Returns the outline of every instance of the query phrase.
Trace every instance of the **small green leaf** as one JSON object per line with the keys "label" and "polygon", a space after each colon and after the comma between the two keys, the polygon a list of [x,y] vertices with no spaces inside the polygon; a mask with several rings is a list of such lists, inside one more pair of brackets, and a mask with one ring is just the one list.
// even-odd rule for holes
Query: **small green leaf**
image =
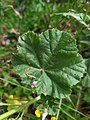
{"label": "small green leaf", "polygon": [[57,30],[58,29],[51,29],[53,30],[48,30],[38,35],[32,32],[28,32],[23,35],[19,38],[18,51],[17,55],[14,56],[14,60],[13,63],[15,72],[19,75],[24,83],[28,84],[32,82],[33,81],[37,81],[36,88],[37,94],[40,94],[49,95],[55,98],[65,98],[69,96],[71,91],[71,88],[72,86],[77,84],[80,80],[80,79],[83,75],[85,68],[84,62],[81,56],[78,52],[75,39],[69,34],[65,32]]}
{"label": "small green leaf", "polygon": [[89,103],[90,103],[90,89],[86,91],[84,96],[84,100]]}
{"label": "small green leaf", "polygon": [[60,16],[69,17],[69,16],[74,18],[82,24],[87,27],[88,27],[88,26],[85,21],[90,21],[90,16],[88,15],[82,14],[84,13],[80,13],[68,12],[67,13],[65,12],[63,13],[55,13],[54,15]]}
{"label": "small green leaf", "polygon": [[82,85],[85,87],[90,87],[90,59],[88,59],[84,62],[86,63],[87,73],[85,77],[84,77],[82,81]]}

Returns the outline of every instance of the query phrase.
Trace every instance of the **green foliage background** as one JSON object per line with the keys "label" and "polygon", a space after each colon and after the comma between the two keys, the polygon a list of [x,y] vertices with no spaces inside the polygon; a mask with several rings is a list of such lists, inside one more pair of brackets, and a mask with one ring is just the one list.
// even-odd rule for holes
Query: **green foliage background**
{"label": "green foliage background", "polygon": [[[73,87],[73,90],[71,98],[72,102],[76,105],[78,100],[78,96],[81,95],[80,98],[78,109],[89,116],[90,108],[90,57],[90,9],[90,1],[88,0],[0,0],[0,78],[2,78],[0,86],[0,99],[1,101],[5,101],[10,94],[16,94],[14,95],[24,96],[30,99],[32,99],[28,97],[28,91],[22,88],[23,87],[17,87],[24,85],[21,82],[20,78],[18,76],[14,75],[13,69],[11,61],[13,56],[12,54],[17,52],[16,47],[18,43],[18,37],[25,32],[29,31],[28,30],[36,32],[38,34],[48,29],[52,28],[56,28],[62,31],[65,31],[70,33],[77,40],[77,44],[79,52],[82,55],[86,62],[86,72],[80,83],[77,86]],[[73,18],[74,17],[59,15],[55,15],[55,13],[67,13],[70,12],[76,14],[74,15],[78,14],[83,13],[84,17],[83,15],[82,21],[89,26],[87,27],[83,25],[85,24],[81,24],[81,21]],[[2,109],[0,109],[0,114],[5,112],[8,109],[6,107],[2,107]],[[62,120],[66,120],[65,119],[69,120],[71,119],[62,114],[61,117]],[[76,119],[87,120],[87,119],[83,117],[82,119],[78,113]],[[73,116],[73,113],[69,110],[63,107],[64,110],[68,112]],[[66,104],[72,107],[72,105],[67,101],[66,100]],[[89,20],[85,19],[88,14],[89,18]],[[9,6],[12,5],[14,9],[13,9]],[[9,83],[11,82],[12,84]],[[14,82],[15,84],[12,83]]]}

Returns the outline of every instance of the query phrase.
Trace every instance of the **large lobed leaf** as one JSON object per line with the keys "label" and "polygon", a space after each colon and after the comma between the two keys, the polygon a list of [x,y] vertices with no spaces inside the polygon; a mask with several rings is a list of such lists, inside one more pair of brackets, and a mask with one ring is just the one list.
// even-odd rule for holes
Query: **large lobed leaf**
{"label": "large lobed leaf", "polygon": [[21,76],[23,82],[27,84],[31,83],[33,81],[37,81],[36,90],[38,95],[39,94],[49,95],[55,98],[63,98],[68,97],[69,94],[70,96],[71,88],[71,87],[79,82],[81,77],[83,76],[84,70],[84,64],[83,60],[81,56],[78,52],[75,39],[69,34],[65,32],[60,31],[56,29],[51,29],[53,30],[48,30],[38,35],[32,32],[28,32],[20,37],[19,39],[18,50],[18,54],[14,56],[14,61],[13,63],[15,72]]}

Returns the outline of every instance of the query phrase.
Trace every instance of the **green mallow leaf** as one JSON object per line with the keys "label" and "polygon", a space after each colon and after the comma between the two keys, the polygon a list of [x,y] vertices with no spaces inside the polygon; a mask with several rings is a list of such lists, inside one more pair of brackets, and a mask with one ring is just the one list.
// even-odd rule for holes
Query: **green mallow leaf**
{"label": "green mallow leaf", "polygon": [[14,60],[13,63],[15,72],[20,76],[23,82],[24,83],[29,84],[33,82],[33,81],[37,81],[37,83],[35,87],[38,95],[39,94],[49,95],[55,98],[65,98],[69,96],[70,95],[72,86],[77,84],[80,80],[80,79],[83,75],[85,68],[83,59],[79,53],[78,52],[78,51],[75,39],[69,34],[65,32],[57,30],[58,29],[52,29],[41,33],[40,35],[36,34],[32,32],[28,32],[24,34],[19,38],[18,51],[17,55],[14,56]]}

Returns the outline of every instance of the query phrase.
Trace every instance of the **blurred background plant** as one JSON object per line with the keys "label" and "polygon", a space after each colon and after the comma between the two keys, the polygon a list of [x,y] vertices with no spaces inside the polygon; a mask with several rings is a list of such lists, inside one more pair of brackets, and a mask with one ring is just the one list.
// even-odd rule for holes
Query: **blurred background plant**
{"label": "blurred background plant", "polygon": [[[0,101],[6,102],[8,101],[8,97],[6,96],[12,95],[22,97],[24,97],[30,100],[34,97],[35,97],[35,94],[32,95],[31,90],[29,94],[28,95],[29,86],[27,89],[21,82],[20,84],[20,80],[19,76],[15,75],[13,69],[11,61],[12,59],[13,53],[17,52],[16,50],[16,46],[18,42],[18,36],[29,30],[33,31],[37,33],[42,33],[40,32],[47,30],[45,29],[57,28],[60,30],[69,32],[70,33],[76,38],[79,51],[80,54],[82,55],[86,62],[86,72],[82,80],[77,86],[73,87],[73,91],[71,97],[71,99],[76,108],[76,110],[80,110],[83,113],[89,116],[90,116],[90,1],[88,0],[1,0],[0,3],[0,80]],[[73,107],[71,103],[67,101],[65,104],[67,105],[67,110],[63,104],[63,110],[64,108],[67,113],[69,113],[77,119],[84,120],[88,120],[88,119],[79,114],[74,111],[75,114],[72,113],[71,108]],[[63,120],[67,120],[74,119],[69,116],[70,115],[65,116],[65,112],[59,117]],[[35,108],[34,109],[32,105],[27,113],[26,118],[24,115],[24,118],[29,119],[29,117],[28,113],[34,114]],[[7,111],[7,107],[2,107],[1,105],[0,114],[1,114]],[[31,119],[33,120],[37,119],[36,117]],[[70,107],[69,109],[68,107],[69,105]]]}

